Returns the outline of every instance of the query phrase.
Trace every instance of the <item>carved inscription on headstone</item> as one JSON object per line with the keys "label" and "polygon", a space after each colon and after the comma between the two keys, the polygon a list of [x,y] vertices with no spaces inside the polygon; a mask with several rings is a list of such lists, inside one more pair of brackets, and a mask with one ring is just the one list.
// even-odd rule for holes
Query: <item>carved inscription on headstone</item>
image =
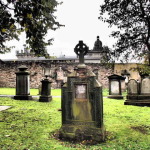
{"label": "carved inscription on headstone", "polygon": [[86,99],[87,97],[87,93],[86,95],[87,92],[86,87],[87,89],[86,85],[75,85],[75,98],[78,99]]}
{"label": "carved inscription on headstone", "polygon": [[111,93],[114,94],[119,94],[119,82],[117,81],[111,81]]}

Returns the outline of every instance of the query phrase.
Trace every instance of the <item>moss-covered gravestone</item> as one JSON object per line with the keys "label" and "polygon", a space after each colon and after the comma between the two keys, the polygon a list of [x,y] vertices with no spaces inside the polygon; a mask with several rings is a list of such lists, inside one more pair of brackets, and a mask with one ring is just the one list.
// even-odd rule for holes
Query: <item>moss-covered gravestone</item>
{"label": "moss-covered gravestone", "polygon": [[92,72],[87,70],[87,68],[85,64],[84,63],[84,54],[85,56],[87,50],[89,49],[87,47],[81,40],[78,45],[75,47],[75,51],[79,57],[80,63],[72,74],[71,73],[68,77],[67,83],[62,87],[62,126],[60,130],[60,137],[63,138],[73,140],[81,141],[85,140],[89,140],[93,141],[100,142],[104,141],[105,135],[104,127],[103,122],[103,104],[102,91],[102,87],[100,83],[96,80],[96,75]]}

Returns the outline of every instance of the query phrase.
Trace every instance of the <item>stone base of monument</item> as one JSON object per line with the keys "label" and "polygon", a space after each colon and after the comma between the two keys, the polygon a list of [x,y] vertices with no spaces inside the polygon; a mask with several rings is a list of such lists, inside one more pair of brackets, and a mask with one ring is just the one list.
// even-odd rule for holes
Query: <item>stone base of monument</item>
{"label": "stone base of monument", "polygon": [[128,94],[127,99],[124,103],[124,105],[129,105],[144,106],[150,106],[150,95],[129,95]]}
{"label": "stone base of monument", "polygon": [[18,95],[14,96],[14,99],[17,100],[32,100],[33,99],[32,96],[28,95]]}
{"label": "stone base of monument", "polygon": [[121,95],[108,95],[107,98],[116,99],[122,99],[125,98]]}
{"label": "stone base of monument", "polygon": [[52,96],[40,96],[39,101],[40,102],[50,102],[52,100]]}
{"label": "stone base of monument", "polygon": [[98,128],[87,125],[88,126],[82,125],[77,125],[79,126],[71,125],[63,125],[59,131],[59,138],[62,139],[80,142],[84,141],[88,140],[86,141],[91,141],[93,143],[97,143],[104,142],[105,140],[105,132],[104,128]]}
{"label": "stone base of monument", "polygon": [[150,100],[126,100],[124,103],[124,105],[129,105],[142,106],[150,106]]}

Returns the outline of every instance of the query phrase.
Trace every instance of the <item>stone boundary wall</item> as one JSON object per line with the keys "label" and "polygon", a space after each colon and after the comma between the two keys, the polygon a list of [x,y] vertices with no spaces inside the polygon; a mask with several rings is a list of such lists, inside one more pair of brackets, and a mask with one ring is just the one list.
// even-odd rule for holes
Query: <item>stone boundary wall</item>
{"label": "stone boundary wall", "polygon": [[[61,71],[65,76],[73,71],[75,66],[79,65],[78,64],[73,62],[63,61],[44,60],[34,61],[34,60],[32,61],[0,61],[0,87],[15,87],[16,85],[16,76],[15,72],[19,71],[18,70],[18,67],[22,65],[26,65],[28,68],[29,73],[30,71],[30,88],[38,88],[41,83],[40,81],[44,78],[43,72],[43,68],[46,67],[51,67],[52,73],[52,78],[53,76],[52,82],[53,80],[52,87],[54,88],[58,87],[56,82],[60,80],[55,77],[55,76],[57,73]],[[87,65],[89,70],[98,70],[98,78],[99,82],[103,85],[104,88],[108,88],[108,80],[107,76],[110,76],[113,72],[112,66],[112,68],[108,68],[104,65],[100,64],[96,63],[98,64],[85,64]]]}

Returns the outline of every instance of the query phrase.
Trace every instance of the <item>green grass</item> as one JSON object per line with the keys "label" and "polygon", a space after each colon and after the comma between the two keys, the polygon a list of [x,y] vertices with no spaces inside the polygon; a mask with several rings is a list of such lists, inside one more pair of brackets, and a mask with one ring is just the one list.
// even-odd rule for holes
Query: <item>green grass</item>
{"label": "green grass", "polygon": [[[90,146],[79,143],[71,143],[55,139],[52,135],[61,127],[61,112],[57,110],[60,108],[60,98],[55,98],[49,103],[42,103],[35,101],[23,101],[15,100],[8,98],[0,98],[0,105],[13,106],[10,109],[0,112],[0,149],[3,150],[54,150],[52,149],[61,150],[78,150],[76,149],[84,150],[82,149],[89,150],[146,150],[150,150],[150,118],[149,120],[150,108],[148,107],[142,107],[123,105],[124,101],[104,98],[104,121],[106,130],[108,134],[106,142],[99,144]],[[60,90],[55,90],[54,94],[60,94]]]}
{"label": "green grass", "polygon": [[109,94],[109,93],[108,89],[104,88],[106,89],[103,89],[103,96],[108,96]]}
{"label": "green grass", "polygon": [[[15,88],[0,88],[0,95],[15,95],[16,91],[15,93]],[[60,95],[61,95],[61,89],[52,89],[51,91],[51,95],[55,96]],[[38,95],[39,94],[39,90],[37,89],[30,89],[30,95]],[[109,93],[108,89],[103,89],[103,96],[108,96],[109,94]],[[126,94],[126,92],[123,92],[122,95],[125,96]]]}
{"label": "green grass", "polygon": [[15,88],[0,88],[0,95],[15,95]]}
{"label": "green grass", "polygon": [[[16,93],[15,88],[0,88],[0,95],[15,95]],[[51,95],[55,96],[60,95],[61,95],[61,89],[52,89],[51,91]],[[39,90],[37,89],[30,89],[30,95],[38,95],[39,94]]]}

